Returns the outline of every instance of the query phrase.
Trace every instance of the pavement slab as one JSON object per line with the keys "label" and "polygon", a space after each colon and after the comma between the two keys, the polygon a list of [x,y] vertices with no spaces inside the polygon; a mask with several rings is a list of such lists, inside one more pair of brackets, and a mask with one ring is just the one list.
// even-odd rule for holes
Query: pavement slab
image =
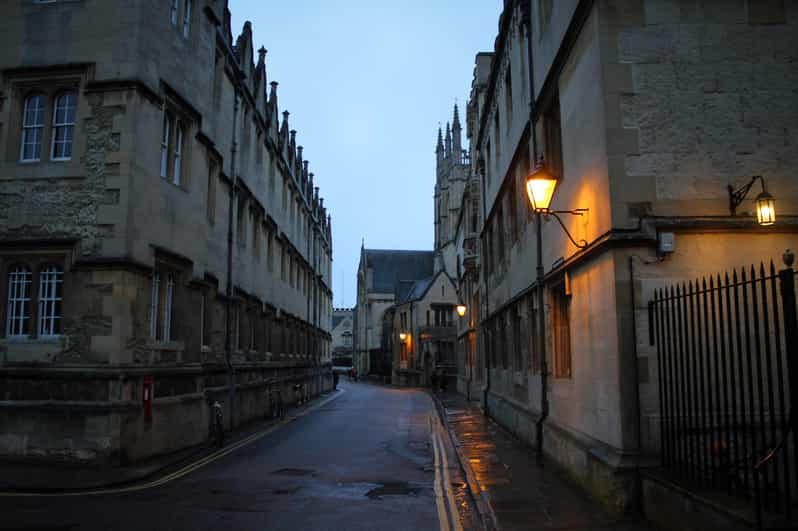
{"label": "pavement slab", "polygon": [[638,518],[623,518],[609,513],[599,501],[593,499],[566,477],[553,462],[546,462],[543,468],[537,466],[533,451],[485,415],[478,406],[467,402],[464,396],[454,393],[434,394],[439,404],[467,475],[473,477],[472,495],[483,498],[488,506],[485,517],[489,526],[505,531],[520,531],[550,529],[577,531],[599,530],[654,531],[650,524]]}

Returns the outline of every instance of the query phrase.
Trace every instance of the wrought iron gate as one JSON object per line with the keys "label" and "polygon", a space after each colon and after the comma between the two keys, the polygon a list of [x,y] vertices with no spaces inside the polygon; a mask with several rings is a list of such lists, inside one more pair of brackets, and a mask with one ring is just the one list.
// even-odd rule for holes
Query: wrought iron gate
{"label": "wrought iron gate", "polygon": [[658,290],[649,305],[650,342],[657,345],[658,361],[662,467],[676,478],[700,487],[710,487],[751,498],[759,528],[772,522],[798,522],[798,448],[795,431],[798,412],[798,322],[796,315],[795,272],[792,268],[792,254],[785,254],[786,268],[777,272],[772,262],[768,269],[763,265],[685,283]]}

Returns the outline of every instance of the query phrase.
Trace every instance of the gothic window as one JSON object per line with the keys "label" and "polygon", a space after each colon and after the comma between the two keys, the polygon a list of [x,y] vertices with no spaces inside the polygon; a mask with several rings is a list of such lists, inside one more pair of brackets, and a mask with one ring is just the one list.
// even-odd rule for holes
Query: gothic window
{"label": "gothic window", "polygon": [[543,117],[545,156],[546,163],[549,169],[554,175],[560,179],[564,178],[563,171],[562,143],[561,132],[561,123],[559,99],[558,94],[556,94],[545,111]]}
{"label": "gothic window", "polygon": [[258,216],[254,212],[251,217],[252,223],[252,247],[253,257],[260,260],[260,221]]}
{"label": "gothic window", "polygon": [[529,331],[530,364],[532,372],[537,374],[540,370],[538,342],[538,335],[540,332],[538,329],[538,320],[539,318],[533,297],[530,297],[528,301],[528,317],[529,323],[528,327]]}
{"label": "gothic window", "polygon": [[150,315],[151,338],[160,341],[172,341],[175,339],[172,331],[173,319],[173,303],[175,288],[175,274],[170,272],[166,273],[157,269],[152,276],[151,308]]}
{"label": "gothic window", "polygon": [[517,306],[511,313],[512,325],[512,343],[514,355],[514,371],[522,371],[524,367],[522,346],[521,341],[521,316]]}
{"label": "gothic window", "polygon": [[156,339],[158,335],[158,328],[160,284],[160,275],[157,271],[152,274],[151,298],[150,321],[151,330],[150,331],[152,339]]}
{"label": "gothic window", "polygon": [[174,152],[174,159],[172,177],[173,184],[177,185],[181,185],[181,169],[183,146],[183,127],[180,121],[177,119],[175,127],[175,140],[173,148]]}
{"label": "gothic window", "polygon": [[209,165],[207,193],[207,220],[212,226],[215,222],[216,192],[216,187],[218,164],[214,161],[210,161]]}
{"label": "gothic window", "polygon": [[186,147],[185,141],[187,128],[187,123],[179,118],[177,112],[171,107],[164,112],[162,131],[160,169],[160,177],[168,181],[177,186],[183,185],[182,173],[184,164],[183,163]]}
{"label": "gothic window", "polygon": [[182,33],[184,38],[188,39],[190,32],[190,26],[192,6],[192,0],[185,0],[184,4],[183,19]]}
{"label": "gothic window", "polygon": [[552,11],[552,0],[538,0],[538,24],[541,37],[548,27],[551,19]]}
{"label": "gothic window", "polygon": [[72,150],[75,121],[76,95],[74,91],[68,91],[58,95],[55,101],[55,106],[53,116],[53,122],[51,154],[51,160],[70,160],[72,156]]}
{"label": "gothic window", "polygon": [[267,254],[267,266],[269,273],[273,272],[274,268],[274,263],[273,265],[274,257],[274,246],[273,235],[270,229],[266,235]]}
{"label": "gothic window", "polygon": [[570,323],[570,295],[566,294],[564,281],[553,286],[550,291],[550,300],[552,311],[552,331],[554,347],[554,359],[553,376],[556,378],[571,378],[571,360]]}
{"label": "gothic window", "polygon": [[38,334],[40,337],[45,336],[56,336],[61,334],[62,326],[61,306],[63,297],[62,291],[63,281],[63,271],[60,266],[50,264],[39,271],[39,281],[38,300],[39,304],[38,319]]}
{"label": "gothic window", "polygon": [[241,326],[240,305],[235,303],[234,308],[234,315],[233,338],[233,349],[237,351],[240,350],[241,344]]}
{"label": "gothic window", "polygon": [[27,97],[24,104],[23,119],[22,138],[20,152],[20,161],[25,162],[34,162],[40,160],[42,139],[44,126],[45,98],[43,94],[32,94]]}
{"label": "gothic window", "polygon": [[170,21],[173,26],[177,26],[178,18],[178,14],[179,0],[170,0]]}
{"label": "gothic window", "polygon": [[169,138],[172,125],[171,124],[172,120],[168,113],[165,113],[163,119],[162,134],[161,153],[160,174],[161,178],[167,178],[168,172],[169,148]]}
{"label": "gothic window", "polygon": [[32,271],[24,265],[18,265],[9,270],[8,277],[7,312],[6,325],[6,337],[28,337],[30,333],[31,311],[30,307],[31,299]]}
{"label": "gothic window", "polygon": [[207,348],[210,343],[210,338],[208,322],[208,318],[207,297],[206,293],[202,293],[200,301],[200,331],[201,347]]}
{"label": "gothic window", "polygon": [[487,181],[489,185],[491,181],[492,170],[491,153],[491,145],[489,140],[486,147],[486,157],[485,172],[487,177]]}
{"label": "gothic window", "polygon": [[246,213],[245,202],[243,197],[239,196],[238,203],[237,222],[236,226],[237,232],[237,240],[238,244],[242,247],[246,247],[246,228],[245,224],[246,218]]}

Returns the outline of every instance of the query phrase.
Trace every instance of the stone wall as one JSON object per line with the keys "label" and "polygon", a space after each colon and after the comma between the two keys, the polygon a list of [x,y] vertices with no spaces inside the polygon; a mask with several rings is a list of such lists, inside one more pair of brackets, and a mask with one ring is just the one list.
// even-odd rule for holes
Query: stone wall
{"label": "stone wall", "polygon": [[[210,405],[215,399],[224,404],[226,428],[231,429],[225,367],[207,367],[190,369],[161,369],[139,370],[134,374],[110,370],[94,374],[79,370],[53,369],[49,371],[0,368],[0,401],[4,412],[0,419],[0,459],[47,460],[55,462],[68,462],[124,464],[203,443],[208,439],[210,431]],[[235,421],[236,426],[266,417],[271,407],[271,390],[279,390],[285,405],[296,404],[295,384],[301,385],[301,397],[313,397],[332,389],[332,379],[329,368],[316,368],[288,363],[272,363],[264,365],[237,366]],[[142,378],[145,373],[153,376],[152,418],[145,417],[142,405]]]}

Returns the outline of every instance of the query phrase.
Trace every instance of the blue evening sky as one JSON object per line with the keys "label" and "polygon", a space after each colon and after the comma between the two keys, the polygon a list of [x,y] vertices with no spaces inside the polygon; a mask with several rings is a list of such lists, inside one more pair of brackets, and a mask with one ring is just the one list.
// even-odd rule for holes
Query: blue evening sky
{"label": "blue evening sky", "polygon": [[289,124],[297,131],[297,143],[304,146],[304,154],[332,216],[333,240],[333,286],[335,307],[355,305],[356,274],[362,237],[369,248],[433,249],[433,196],[435,177],[435,145],[438,125],[450,121],[455,100],[461,105],[461,120],[465,129],[465,105],[470,89],[476,52],[492,50],[503,0],[404,0],[400,2],[365,0],[299,0],[284,3],[260,0],[229,0],[234,40],[247,20],[252,22],[255,49],[266,46],[268,78],[279,82],[278,95],[280,111],[290,110]]}

